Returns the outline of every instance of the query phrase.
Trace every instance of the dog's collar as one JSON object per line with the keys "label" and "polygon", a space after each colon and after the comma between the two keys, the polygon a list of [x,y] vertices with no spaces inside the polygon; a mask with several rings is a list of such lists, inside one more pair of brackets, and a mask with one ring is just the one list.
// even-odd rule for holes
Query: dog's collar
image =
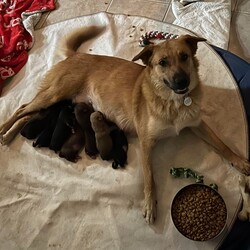
{"label": "dog's collar", "polygon": [[183,97],[183,104],[188,107],[189,106],[192,104],[192,98],[190,96],[186,95]]}

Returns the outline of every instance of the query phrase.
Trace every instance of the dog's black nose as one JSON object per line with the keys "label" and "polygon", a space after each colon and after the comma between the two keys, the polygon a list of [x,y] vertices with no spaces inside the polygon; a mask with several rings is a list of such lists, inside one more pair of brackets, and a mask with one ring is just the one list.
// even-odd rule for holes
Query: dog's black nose
{"label": "dog's black nose", "polygon": [[173,77],[173,84],[174,84],[173,88],[176,90],[182,90],[188,88],[190,81],[189,76],[184,72],[177,72],[179,73],[175,73]]}

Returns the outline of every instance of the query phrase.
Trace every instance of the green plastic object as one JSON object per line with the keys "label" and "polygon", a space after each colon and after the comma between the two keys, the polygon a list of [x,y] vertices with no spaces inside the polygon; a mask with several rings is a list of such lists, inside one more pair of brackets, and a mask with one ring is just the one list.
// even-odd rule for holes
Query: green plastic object
{"label": "green plastic object", "polygon": [[196,172],[189,168],[172,168],[170,169],[170,173],[173,177],[180,178],[178,177],[190,178],[194,178],[196,183],[203,183],[204,176],[200,175],[199,176]]}

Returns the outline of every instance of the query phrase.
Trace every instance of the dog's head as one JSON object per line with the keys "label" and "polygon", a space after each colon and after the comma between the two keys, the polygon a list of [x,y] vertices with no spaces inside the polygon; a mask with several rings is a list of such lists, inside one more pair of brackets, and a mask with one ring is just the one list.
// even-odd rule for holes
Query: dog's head
{"label": "dog's head", "polygon": [[198,62],[195,56],[197,49],[197,43],[201,41],[205,41],[205,39],[192,36],[188,35],[183,35],[177,39],[173,39],[160,43],[156,45],[151,45],[147,46],[136,56],[131,60],[135,61],[141,59],[143,63],[147,66],[150,71],[151,81],[156,85],[157,89],[162,90],[166,89],[166,86],[177,94],[185,94],[189,92],[197,86],[198,80],[198,76],[197,72],[198,66]]}

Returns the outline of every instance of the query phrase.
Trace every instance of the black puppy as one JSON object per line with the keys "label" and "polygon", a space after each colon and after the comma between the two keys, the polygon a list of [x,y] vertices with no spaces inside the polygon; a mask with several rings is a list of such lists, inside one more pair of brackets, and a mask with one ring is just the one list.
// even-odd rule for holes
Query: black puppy
{"label": "black puppy", "polygon": [[74,111],[76,119],[78,123],[82,129],[84,133],[85,139],[85,150],[86,154],[90,156],[92,158],[96,158],[96,156],[98,153],[97,147],[96,144],[95,134],[92,128],[90,120],[90,114],[94,112],[93,108],[85,103],[81,103],[83,102],[76,104]]}
{"label": "black puppy", "polygon": [[57,153],[73,131],[72,132],[75,122],[75,118],[73,112],[73,107],[72,105],[63,106],[58,117],[55,128],[53,132],[49,148]]}
{"label": "black puppy", "polygon": [[33,147],[49,147],[51,140],[57,121],[59,114],[62,108],[66,106],[71,105],[71,101],[67,100],[66,100],[59,102],[51,106],[47,109],[48,113],[46,117],[46,120],[47,122],[45,127],[39,135],[35,142],[33,142]]}
{"label": "black puppy", "polygon": [[75,162],[75,163],[81,158],[79,155],[79,153],[83,150],[85,143],[85,138],[84,133],[79,124],[77,122],[74,127],[74,133],[72,133],[68,139],[63,145],[60,151],[59,156],[68,160],[68,161]]}
{"label": "black puppy", "polygon": [[112,157],[114,161],[113,160],[112,166],[115,170],[118,166],[124,167],[127,162],[128,140],[127,142],[127,139],[125,133],[115,125],[111,132],[110,131],[110,135],[112,139],[113,144],[112,153]]}
{"label": "black puppy", "polygon": [[40,111],[39,114],[40,117],[37,119],[31,121],[26,124],[25,125],[20,132],[20,134],[28,139],[32,140],[36,138],[42,131],[46,126],[47,122],[48,124],[48,119],[47,117],[48,111]]}

